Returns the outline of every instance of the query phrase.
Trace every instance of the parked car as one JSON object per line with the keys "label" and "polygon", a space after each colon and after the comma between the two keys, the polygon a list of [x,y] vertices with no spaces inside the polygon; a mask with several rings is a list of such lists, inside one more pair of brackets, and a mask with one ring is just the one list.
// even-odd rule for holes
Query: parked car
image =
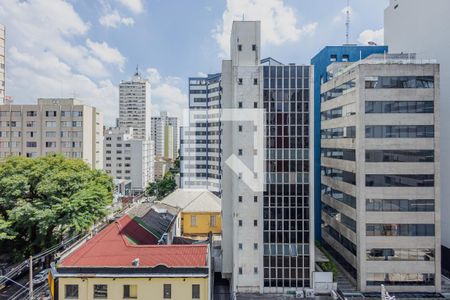
{"label": "parked car", "polygon": [[34,276],[33,280],[33,284],[35,285],[40,284],[46,281],[48,275],[49,269],[45,269],[43,270]]}

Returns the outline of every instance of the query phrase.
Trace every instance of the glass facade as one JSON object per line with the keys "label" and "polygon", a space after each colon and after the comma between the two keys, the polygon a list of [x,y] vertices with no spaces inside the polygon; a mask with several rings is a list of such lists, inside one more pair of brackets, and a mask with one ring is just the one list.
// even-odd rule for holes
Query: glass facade
{"label": "glass facade", "polygon": [[310,124],[309,109],[309,66],[263,66],[263,103],[266,114],[266,121],[265,132],[267,152],[265,159],[267,173],[266,190],[263,197],[264,281],[264,287],[287,287],[298,288],[310,286],[310,256],[309,252],[310,236],[310,215],[309,180],[304,180],[309,174],[310,163],[308,155],[303,155],[309,151],[309,128]]}
{"label": "glass facade", "polygon": [[338,169],[326,167],[322,167],[321,169],[321,173],[323,176],[327,176],[335,180],[345,182],[354,185],[356,185],[356,178],[355,173],[345,171]]}
{"label": "glass facade", "polygon": [[356,198],[343,192],[336,189],[330,187],[326,185],[322,184],[321,187],[322,195],[326,195],[349,206],[353,208],[356,208]]}
{"label": "glass facade", "polygon": [[355,138],[356,134],[356,127],[354,126],[351,126],[347,127],[342,127],[336,128],[322,129],[321,132],[321,139],[328,139],[349,138]]}
{"label": "glass facade", "polygon": [[430,125],[374,125],[372,126],[366,126],[365,130],[365,134],[366,138],[434,138],[434,126]]}
{"label": "glass facade", "polygon": [[434,101],[365,101],[365,112],[368,113],[434,113]]}
{"label": "glass facade", "polygon": [[330,206],[324,203],[322,203],[322,211],[332,218],[333,219],[342,224],[351,230],[356,233],[356,221],[342,213]]}
{"label": "glass facade", "polygon": [[412,163],[419,162],[434,162],[434,150],[366,150],[366,162],[414,162]]}
{"label": "glass facade", "polygon": [[394,88],[398,89],[403,88],[434,88],[434,76],[379,76],[377,77],[369,77],[365,79],[365,85],[366,89],[387,89]]}
{"label": "glass facade", "polygon": [[325,111],[321,113],[321,119],[322,121],[335,119],[338,118],[350,116],[356,114],[356,106],[354,103],[346,105],[340,107]]}

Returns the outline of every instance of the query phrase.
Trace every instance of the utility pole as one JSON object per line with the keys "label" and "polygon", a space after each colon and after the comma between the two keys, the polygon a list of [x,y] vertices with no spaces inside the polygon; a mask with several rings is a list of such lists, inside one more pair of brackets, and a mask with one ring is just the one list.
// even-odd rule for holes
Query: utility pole
{"label": "utility pole", "polygon": [[29,299],[32,300],[33,298],[33,259],[31,255],[29,258]]}

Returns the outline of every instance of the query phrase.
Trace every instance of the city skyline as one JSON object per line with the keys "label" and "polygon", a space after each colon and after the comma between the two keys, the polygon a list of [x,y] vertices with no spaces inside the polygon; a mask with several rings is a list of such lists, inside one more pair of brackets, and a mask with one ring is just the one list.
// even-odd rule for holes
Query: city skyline
{"label": "city skyline", "polygon": [[[6,29],[7,41],[6,45],[7,95],[12,96],[16,104],[23,104],[41,97],[73,97],[81,99],[85,104],[98,107],[105,114],[105,124],[114,126],[114,119],[118,111],[118,85],[121,80],[129,80],[138,64],[142,74],[152,82],[153,112],[166,110],[171,115],[181,118],[181,110],[187,108],[188,98],[188,77],[217,72],[220,68],[220,60],[227,56],[229,32],[232,20],[261,20],[264,50],[261,57],[265,57],[269,53],[282,61],[307,64],[312,56],[325,45],[334,44],[339,45],[345,43],[345,0],[329,2],[322,0],[323,5],[287,0],[275,0],[265,1],[263,6],[256,1],[180,1],[165,3],[159,1],[127,0],[103,1],[52,1],[51,5],[45,1],[25,1],[7,0],[0,3],[0,18]],[[363,3],[350,1],[351,13],[350,42],[360,44],[372,40],[382,43],[383,12],[389,1],[368,0]],[[173,14],[170,24],[165,22],[164,15]],[[183,48],[183,53],[178,53],[180,44]],[[24,78],[35,78],[31,82]],[[320,9],[326,4],[327,10]]]}

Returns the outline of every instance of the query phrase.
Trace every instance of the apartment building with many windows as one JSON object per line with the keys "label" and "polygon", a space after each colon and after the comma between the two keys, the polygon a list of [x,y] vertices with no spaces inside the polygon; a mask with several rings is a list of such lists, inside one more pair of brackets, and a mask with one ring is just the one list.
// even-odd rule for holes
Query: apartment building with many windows
{"label": "apartment building with many windows", "polygon": [[88,106],[75,99],[49,99],[38,99],[37,104],[21,105],[5,104],[0,106],[0,159],[12,155],[17,155],[29,157],[43,156],[48,154],[59,153],[71,158],[81,158],[93,168],[99,169],[103,168],[103,115],[94,107]]}
{"label": "apartment building with many windows", "polygon": [[188,124],[182,128],[181,133],[180,156],[180,180],[181,188],[187,188],[206,189],[217,195],[221,195],[221,149],[220,145],[221,131],[220,113],[221,103],[221,73],[216,74],[211,74],[205,77],[195,77],[189,78],[189,114],[187,117]]}
{"label": "apartment building with many windows", "polygon": [[134,139],[133,134],[133,128],[123,129],[125,128],[109,128],[105,131],[104,138],[104,171],[115,179],[120,179],[131,180],[131,188],[133,193],[142,192],[149,181],[153,181],[152,167],[153,163],[153,154],[152,143],[148,140]]}
{"label": "apartment building with many windows", "polygon": [[160,158],[172,160],[176,159],[178,156],[178,117],[169,117],[166,111],[161,111],[159,116],[155,116],[151,117],[151,140],[155,143],[154,152],[155,158]]}
{"label": "apartment building with many windows", "polygon": [[[223,219],[223,257],[222,276],[231,278],[231,288],[234,293],[268,293],[283,294],[312,287],[311,278],[314,267],[313,218],[313,193],[312,172],[309,167],[313,152],[308,150],[312,142],[312,122],[310,116],[312,107],[309,103],[313,75],[310,66],[285,65],[271,58],[260,60],[260,22],[244,21],[235,22],[232,27],[231,40],[231,59],[222,62],[222,109],[229,113],[226,118],[222,117],[223,132],[221,142],[223,151],[222,166],[223,173],[222,180],[223,191],[222,195]],[[259,146],[254,141],[258,132],[262,133],[263,145]],[[254,124],[260,113],[263,117],[262,128]],[[251,183],[262,177],[262,190]]]}
{"label": "apartment building with many windows", "polygon": [[382,283],[392,292],[439,292],[441,288],[440,245],[440,189],[439,64],[414,59],[414,55],[372,55],[358,63],[343,65],[334,64],[329,67],[330,79],[321,85],[321,164],[322,238],[326,247],[345,269],[361,292],[378,292]]}
{"label": "apartment building with many windows", "polygon": [[141,76],[137,69],[131,80],[123,81],[119,84],[119,112],[118,127],[127,128],[133,128],[133,136],[137,139],[150,139],[151,135],[151,96],[150,83],[145,79],[141,77]]}

